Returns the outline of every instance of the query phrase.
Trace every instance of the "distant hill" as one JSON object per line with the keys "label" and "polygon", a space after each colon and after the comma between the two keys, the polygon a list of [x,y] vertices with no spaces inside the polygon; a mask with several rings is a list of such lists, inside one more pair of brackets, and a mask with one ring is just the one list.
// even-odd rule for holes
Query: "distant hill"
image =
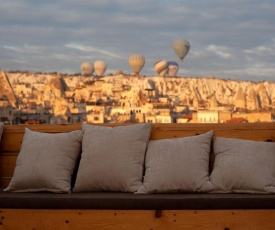
{"label": "distant hill", "polygon": [[[215,109],[221,107],[226,107],[238,109],[255,110],[274,110],[275,106],[275,82],[254,82],[248,81],[228,80],[211,77],[207,78],[173,77],[167,77],[163,78],[155,76],[146,77],[118,75],[99,78],[92,76],[88,77],[84,77],[80,75],[59,75],[56,73],[49,74],[37,73],[16,72],[7,74],[9,82],[5,80],[5,74],[2,72],[0,80],[3,88],[8,89],[10,84],[13,88],[20,84],[28,84],[36,90],[36,85],[45,85],[44,90],[50,90],[51,86],[55,85],[53,93],[56,98],[64,96],[68,90],[75,93],[73,94],[87,101],[93,100],[93,94],[97,93],[97,97],[110,97],[114,98],[118,93],[122,95],[130,91],[139,91],[140,96],[138,100],[142,103],[149,98],[149,90],[155,98],[165,97],[177,104],[181,104],[190,106],[196,109],[202,108],[207,109]],[[14,104],[15,97],[11,90],[7,95]],[[132,94],[127,93],[128,99],[133,101]],[[59,78],[58,82],[52,80]]]}

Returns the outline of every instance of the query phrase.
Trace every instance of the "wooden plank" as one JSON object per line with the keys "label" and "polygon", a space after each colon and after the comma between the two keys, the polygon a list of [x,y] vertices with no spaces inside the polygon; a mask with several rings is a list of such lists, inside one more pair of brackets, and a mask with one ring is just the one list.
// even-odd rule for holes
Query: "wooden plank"
{"label": "wooden plank", "polygon": [[275,141],[275,123],[262,123],[260,124],[241,124],[235,125],[227,124],[158,124],[154,124],[151,137],[152,139],[169,138],[173,138],[187,136],[192,136],[197,134],[201,134],[209,131],[214,130],[214,136],[237,138],[261,141],[265,141],[268,139]]}
{"label": "wooden plank", "polygon": [[[155,123],[157,124],[153,124],[153,130],[159,130],[157,129],[166,130],[178,130],[187,131],[198,130],[205,131],[213,129],[214,130],[275,130],[275,123],[258,123],[236,124],[199,124],[195,123],[179,124],[159,124]],[[4,126],[4,133],[17,133],[15,132],[23,133],[26,127],[34,131],[47,132],[53,133],[56,132],[68,132],[74,130],[81,130],[81,124],[41,124],[37,125],[18,125]],[[113,127],[120,125],[130,125],[129,123],[125,124],[119,124],[110,123],[106,124],[96,124],[94,125],[109,126]]]}
{"label": "wooden plank", "polygon": [[[251,140],[264,141],[268,140],[275,141],[275,123],[261,123],[259,124],[240,124],[236,125],[226,124],[153,124],[153,127],[151,135],[151,139],[154,140],[168,138],[175,138],[189,136],[193,136],[197,134],[201,134],[214,129],[214,135],[224,137],[238,138]],[[2,140],[0,144],[0,155],[4,152],[11,152],[9,153],[17,152],[17,154],[20,150],[25,128],[25,126],[35,131],[42,132],[54,133],[63,132],[67,132],[78,129],[82,129],[80,124],[75,125],[71,124],[66,125],[42,125],[24,126],[20,125],[10,126],[4,126],[4,131],[2,136]],[[100,125],[110,126],[121,125],[123,124],[102,124]]]}
{"label": "wooden plank", "polygon": [[68,132],[74,130],[81,129],[81,124],[40,124],[36,125],[14,125],[4,126],[4,133],[10,133],[8,132],[14,133],[18,132],[20,133],[24,133],[26,127],[34,131],[43,132],[48,132],[52,133],[57,132]]}
{"label": "wooden plank", "polygon": [[0,186],[1,188],[5,188],[8,187],[9,184],[11,180],[11,178],[0,178]]}
{"label": "wooden plank", "polygon": [[1,156],[0,154],[0,187],[7,187],[10,182],[11,179],[13,175],[14,169],[16,164],[17,156]]}
{"label": "wooden plank", "polygon": [[24,134],[25,133],[21,133],[15,132],[17,133],[3,133],[2,137],[1,138],[0,150],[1,154],[4,152],[19,152],[21,147],[22,142]]}
{"label": "wooden plank", "polygon": [[13,175],[14,169],[16,164],[17,156],[0,156],[0,173],[1,177],[12,177]]}
{"label": "wooden plank", "polygon": [[[214,130],[214,136],[222,137],[235,138],[251,140],[260,141],[266,141],[269,139],[273,141],[275,141],[275,139],[274,130],[237,130]],[[153,140],[163,139],[170,138],[177,138],[181,137],[192,136],[205,133],[210,130],[203,131],[201,130],[188,130],[184,131],[178,130],[170,130],[164,131],[159,130],[155,131],[152,131],[150,139]]]}
{"label": "wooden plank", "polygon": [[165,211],[143,210],[31,210],[23,209],[19,210],[9,209],[2,209],[0,212],[1,217],[0,224],[0,229],[33,230],[33,229],[42,230],[50,229],[63,230],[74,230],[107,229],[130,230],[155,229],[181,229],[188,230],[186,229],[199,230],[197,229],[212,230],[218,229],[227,230],[242,230],[247,229],[251,230],[256,229],[267,230],[271,230],[275,229],[275,210],[202,210],[198,211],[194,210],[163,210]]}

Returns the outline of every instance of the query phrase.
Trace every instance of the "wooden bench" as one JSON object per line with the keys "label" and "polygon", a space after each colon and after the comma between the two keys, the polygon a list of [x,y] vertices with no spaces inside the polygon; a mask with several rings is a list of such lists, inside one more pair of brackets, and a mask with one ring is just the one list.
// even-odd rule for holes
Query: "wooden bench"
{"label": "wooden bench", "polygon": [[[221,229],[225,230],[238,229],[275,229],[275,195],[231,194],[158,194],[153,195],[115,194],[105,193],[76,195],[72,194],[46,194],[42,193],[28,194],[8,193],[0,192],[0,229],[24,230],[59,229],[161,229]],[[210,130],[214,130],[214,136],[236,138],[260,141],[275,141],[275,123],[257,123],[253,124],[153,124],[150,140],[191,136],[204,133]],[[52,133],[65,132],[81,129],[81,124],[71,125],[47,125],[5,126],[0,146],[0,187],[6,187],[9,183],[15,167],[17,156],[20,150],[25,127],[35,131]],[[214,159],[211,154],[210,169],[212,168]],[[107,124],[112,127],[116,124]]]}

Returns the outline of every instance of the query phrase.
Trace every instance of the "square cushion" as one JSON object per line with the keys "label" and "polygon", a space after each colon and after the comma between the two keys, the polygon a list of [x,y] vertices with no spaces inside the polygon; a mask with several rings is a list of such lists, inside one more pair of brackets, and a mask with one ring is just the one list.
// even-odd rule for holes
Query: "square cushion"
{"label": "square cushion", "polygon": [[214,192],[223,193],[275,193],[275,143],[253,141],[229,138],[222,138],[218,137],[214,138],[213,147],[215,156],[214,167],[210,177],[210,179],[215,189]]}
{"label": "square cushion", "polygon": [[147,123],[143,124],[139,124],[114,127],[95,126],[91,125],[83,124],[83,138],[81,158],[75,185],[74,192],[104,191],[123,192],[135,192],[142,183],[143,169],[145,152],[151,131],[151,123]]}
{"label": "square cushion", "polygon": [[143,185],[138,189],[137,193],[166,193],[199,192],[205,192],[209,191],[213,188],[209,180],[209,158],[211,141],[213,134],[213,130],[204,134],[195,136],[172,139],[167,139],[151,141],[149,142],[146,154],[145,165],[145,175]]}
{"label": "square cushion", "polygon": [[69,193],[71,190],[71,178],[75,168],[76,163],[81,151],[81,146],[82,134],[80,130],[67,133],[50,134],[31,131],[30,129],[26,128],[20,152],[18,156],[12,180],[9,185],[4,191],[17,192],[41,192],[45,191],[57,193]]}

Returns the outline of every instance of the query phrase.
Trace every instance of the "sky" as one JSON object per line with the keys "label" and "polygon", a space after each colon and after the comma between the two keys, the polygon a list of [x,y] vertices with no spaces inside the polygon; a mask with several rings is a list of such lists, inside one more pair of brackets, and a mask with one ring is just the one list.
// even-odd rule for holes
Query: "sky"
{"label": "sky", "polygon": [[[185,77],[214,77],[226,79],[257,81],[275,81],[275,0],[269,0],[165,0],[61,0],[0,0],[0,67],[5,70],[27,70],[33,72],[49,72],[56,71],[62,73],[79,73],[81,63],[85,61],[92,63],[98,60],[106,61],[107,67],[106,74],[113,73],[119,68],[125,73],[132,73],[131,68],[128,63],[129,56],[134,53],[142,54],[146,58],[146,63],[140,74],[148,76],[155,75],[154,64],[159,59],[178,62],[180,69],[177,75]],[[189,42],[192,47],[182,63],[172,49],[173,41],[182,37]]]}

